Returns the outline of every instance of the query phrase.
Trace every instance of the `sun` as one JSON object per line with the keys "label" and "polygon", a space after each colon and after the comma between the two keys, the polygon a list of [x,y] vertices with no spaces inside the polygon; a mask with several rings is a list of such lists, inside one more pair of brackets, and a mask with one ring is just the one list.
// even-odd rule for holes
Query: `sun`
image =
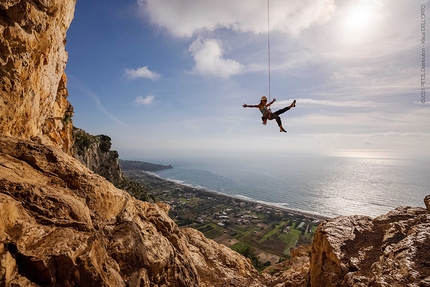
{"label": "sun", "polygon": [[375,8],[368,1],[364,2],[365,1],[357,3],[358,4],[354,6],[349,8],[345,16],[345,28],[351,31],[359,31],[364,29],[368,27],[371,21],[374,17],[375,12]]}

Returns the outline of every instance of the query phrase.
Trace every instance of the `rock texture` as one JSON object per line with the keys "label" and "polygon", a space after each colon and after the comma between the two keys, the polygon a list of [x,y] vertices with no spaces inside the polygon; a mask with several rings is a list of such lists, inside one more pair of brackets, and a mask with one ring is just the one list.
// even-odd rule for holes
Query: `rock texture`
{"label": "rock texture", "polygon": [[73,132],[74,143],[73,148],[73,156],[90,170],[102,176],[113,184],[118,188],[125,190],[131,195],[140,200],[154,202],[152,195],[148,193],[148,189],[140,184],[136,181],[125,176],[120,168],[118,151],[110,150],[111,146],[111,138],[105,135],[94,136],[87,133],[84,130],[74,127]]}
{"label": "rock texture", "polygon": [[249,259],[247,259],[223,245],[217,244],[213,241],[207,238],[200,232],[194,229],[188,228],[184,228],[181,232],[186,236],[189,248],[190,255],[195,263],[195,267],[204,285],[201,286],[241,286],[245,287],[258,286],[267,286],[261,283],[257,274]]}
{"label": "rock texture", "polygon": [[118,152],[114,150],[110,150],[111,146],[111,138],[105,135],[92,136],[83,130],[78,128],[73,128],[73,136],[75,141],[73,147],[73,156],[86,166],[88,168],[94,172],[102,176],[114,184],[123,180],[124,176],[122,173],[119,162],[119,157]]}
{"label": "rock texture", "polygon": [[66,77],[64,73],[67,59],[67,54],[65,50],[66,32],[73,18],[75,0],[62,1],[58,0],[1,0],[0,6],[0,133],[18,138],[27,139],[56,146],[70,154],[72,144],[71,131],[72,126],[70,118],[73,114],[73,109],[67,100]]}
{"label": "rock texture", "polygon": [[258,280],[258,274],[249,261],[237,253],[204,237],[200,232],[190,229],[181,230],[167,215],[168,205],[138,201],[124,191],[118,189],[102,177],[91,172],[75,159],[55,148],[24,140],[0,136],[0,219],[0,286],[214,286],[212,282],[219,282],[228,286],[263,286]]}
{"label": "rock texture", "polygon": [[73,109],[67,101],[66,79],[64,72],[67,56],[64,48],[66,31],[73,17],[75,0],[0,0],[0,286],[141,286],[145,287],[166,286],[326,286],[430,286],[430,195],[425,198],[426,208],[401,207],[374,219],[362,216],[341,217],[326,221],[320,225],[311,248],[311,261],[307,249],[299,249],[293,259],[274,267],[260,276],[247,259],[226,247],[204,237],[202,233],[192,229],[180,229],[167,215],[169,208],[167,204],[145,202],[138,200],[95,173],[71,156]]}
{"label": "rock texture", "polygon": [[[186,235],[204,236],[181,231],[175,223],[167,216],[168,206],[139,201],[116,187],[104,178],[92,172],[71,156],[73,109],[67,101],[66,77],[64,73],[67,57],[65,50],[65,35],[72,19],[75,4],[75,0],[1,0],[0,5],[0,241],[0,286],[213,286],[212,280],[234,286],[252,286],[257,273],[244,257],[210,240],[204,241],[205,254],[217,254],[213,257],[198,256],[197,251],[201,250],[203,242],[196,244]],[[211,272],[210,276],[201,272]]]}
{"label": "rock texture", "polygon": [[265,279],[265,285],[268,286],[285,287],[298,286],[310,286],[310,278],[309,274],[310,264],[310,256],[311,246],[301,246],[292,250],[291,251],[291,259],[277,264],[273,266],[270,266],[264,270],[262,274]]}
{"label": "rock texture", "polygon": [[429,195],[425,200],[427,208],[400,207],[386,214],[373,219],[365,216],[359,216],[339,217],[325,222],[320,225],[313,242],[310,272],[312,286],[413,286],[430,286],[430,224]]}

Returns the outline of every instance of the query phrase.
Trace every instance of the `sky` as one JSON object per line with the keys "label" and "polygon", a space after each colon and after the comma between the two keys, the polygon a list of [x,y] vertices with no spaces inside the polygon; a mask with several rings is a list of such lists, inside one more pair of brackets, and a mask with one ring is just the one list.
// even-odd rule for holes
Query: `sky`
{"label": "sky", "polygon": [[[430,51],[430,23],[430,1],[412,0],[234,0],[102,0],[78,1],[73,21],[67,35],[66,49],[69,55],[66,71],[68,82],[69,100],[75,108],[74,125],[94,135],[105,134],[112,138],[113,148],[125,159],[144,159],[148,157],[217,152],[228,153],[293,153],[364,154],[388,153],[400,156],[411,154],[430,156],[430,81],[425,82],[426,73],[430,79],[430,66],[426,72],[426,56]],[[286,133],[280,133],[275,120],[262,125],[259,109],[243,108],[243,104],[257,105],[263,95],[276,100],[272,107],[272,112],[289,105],[295,98],[297,105],[281,116]]]}

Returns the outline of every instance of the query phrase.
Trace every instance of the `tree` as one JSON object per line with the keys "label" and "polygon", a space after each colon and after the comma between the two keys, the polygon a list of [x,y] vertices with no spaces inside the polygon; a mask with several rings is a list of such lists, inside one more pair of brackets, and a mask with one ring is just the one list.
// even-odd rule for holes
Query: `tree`
{"label": "tree", "polygon": [[264,269],[267,265],[262,263],[259,259],[257,255],[255,253],[255,248],[252,246],[246,243],[242,242],[239,242],[231,246],[231,249],[250,259],[252,264],[256,269],[260,271]]}
{"label": "tree", "polygon": [[100,150],[105,153],[105,152],[109,152],[110,149],[112,144],[111,143],[111,138],[109,136],[105,135],[101,134],[103,135],[99,135],[100,141]]}

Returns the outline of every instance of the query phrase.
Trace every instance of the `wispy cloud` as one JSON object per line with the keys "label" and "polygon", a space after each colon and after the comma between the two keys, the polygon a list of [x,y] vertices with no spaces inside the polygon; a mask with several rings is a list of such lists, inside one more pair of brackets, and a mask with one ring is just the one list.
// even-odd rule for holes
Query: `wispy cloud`
{"label": "wispy cloud", "polygon": [[149,95],[144,98],[141,96],[136,97],[134,101],[135,104],[140,105],[148,105],[152,103],[154,99],[154,97],[153,95]]}
{"label": "wispy cloud", "polygon": [[306,134],[302,134],[302,136],[310,137],[323,138],[365,138],[372,137],[383,138],[390,137],[413,138],[426,138],[430,137],[430,133],[408,132],[381,132],[379,133],[365,133],[361,134],[351,133],[320,133]]}
{"label": "wispy cloud", "polygon": [[78,89],[91,98],[94,102],[97,109],[109,117],[112,121],[125,125],[125,123],[120,120],[116,117],[107,111],[105,107],[103,105],[99,96],[98,96],[88,88],[87,87],[81,80],[74,76],[70,74],[68,74],[69,85],[73,85],[74,87]]}
{"label": "wispy cloud", "polygon": [[428,144],[427,144],[430,139],[430,133],[414,132],[399,132],[391,131],[393,132],[361,133],[324,133],[302,134],[300,135],[304,138],[308,138],[307,143],[324,147],[328,150],[332,150],[347,149],[347,150],[360,149],[369,151],[369,149],[374,150],[396,151],[397,155],[412,153],[416,154],[429,155]]}
{"label": "wispy cloud", "polygon": [[214,39],[203,39],[199,37],[199,38],[190,45],[189,50],[194,57],[195,65],[193,69],[193,72],[205,75],[217,76],[218,77],[227,78],[233,75],[240,74],[243,70],[244,66],[238,62],[231,59],[223,59],[223,51],[222,42],[218,40]]}
{"label": "wispy cloud", "polygon": [[159,79],[161,75],[155,72],[149,70],[147,66],[142,67],[137,69],[125,69],[125,76],[131,79],[140,78],[144,78],[153,80],[157,80]]}
{"label": "wispy cloud", "polygon": [[[139,7],[152,23],[166,29],[173,35],[177,37],[190,37],[203,30],[213,31],[219,28],[227,28],[238,32],[265,33],[267,30],[267,13],[263,13],[267,10],[267,2],[259,0],[248,0],[244,6],[242,1],[218,0],[219,1],[208,0],[201,0],[197,1],[193,0],[171,1],[149,0],[138,0]],[[270,7],[271,11],[272,29],[275,30],[296,35],[313,24],[320,24],[326,22],[335,11],[334,0],[291,0],[289,1],[273,1]]]}
{"label": "wispy cloud", "polygon": [[112,120],[118,123],[123,124],[125,123],[123,122],[107,111],[104,106],[103,106],[99,97],[95,94],[88,90],[84,90],[86,94],[90,96],[94,101],[98,110],[99,110],[105,114]]}
{"label": "wispy cloud", "polygon": [[354,107],[358,108],[363,107],[378,107],[379,105],[380,104],[370,101],[346,101],[338,100],[340,101],[328,100],[319,100],[302,98],[297,100],[300,104],[322,105],[326,106],[347,107]]}

